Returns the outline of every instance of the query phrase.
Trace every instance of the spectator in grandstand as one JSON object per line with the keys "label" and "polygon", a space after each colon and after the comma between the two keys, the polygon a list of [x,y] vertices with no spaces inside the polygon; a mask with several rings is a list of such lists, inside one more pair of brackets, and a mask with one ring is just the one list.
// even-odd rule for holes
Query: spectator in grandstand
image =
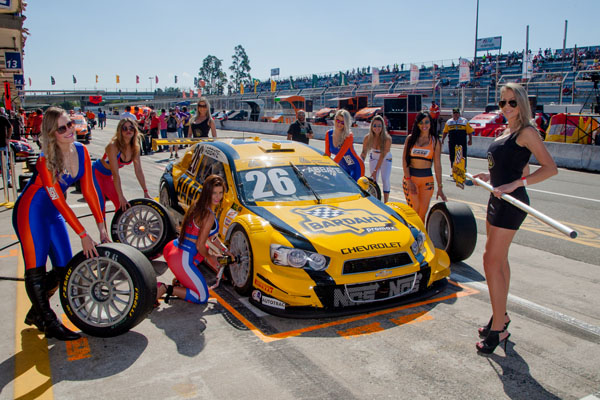
{"label": "spectator in grandstand", "polygon": [[392,157],[391,148],[392,138],[387,132],[383,118],[379,115],[376,115],[371,122],[368,134],[364,137],[361,155],[363,162],[369,154],[369,163],[370,175],[373,180],[377,181],[377,176],[381,174],[383,189],[383,199],[384,203],[388,201],[391,186],[390,181],[392,165]]}
{"label": "spectator in grandstand", "polygon": [[[489,172],[478,173],[475,177],[491,183],[494,189],[490,196],[488,203],[486,225],[487,238],[483,258],[483,262],[493,313],[487,325],[479,328],[479,336],[485,339],[475,345],[480,353],[491,354],[499,344],[506,343],[510,335],[507,330],[510,320],[506,312],[506,307],[510,281],[510,268],[508,260],[509,247],[516,233],[527,214],[511,204],[501,199],[502,194],[507,193],[528,205],[529,200],[525,187],[529,184],[542,182],[558,172],[555,163],[544,145],[536,128],[530,122],[531,110],[526,91],[523,87],[515,83],[509,83],[501,89],[499,105],[508,121],[508,127],[499,138],[493,141],[488,150]],[[530,174],[528,161],[533,154],[541,166]]]}
{"label": "spectator in grandstand", "polygon": [[311,125],[306,120],[306,115],[304,110],[300,109],[297,113],[297,120],[290,125],[287,132],[287,140],[292,140],[301,142],[307,144],[309,143],[309,139],[313,139],[313,133]]}
{"label": "spectator in grandstand", "polygon": [[131,112],[131,106],[127,106],[126,105],[125,110],[120,116],[120,120],[127,118],[131,118],[132,120],[137,121],[137,116],[132,113]]}
{"label": "spectator in grandstand", "polygon": [[404,173],[403,188],[407,203],[416,211],[423,222],[428,210],[434,187],[434,180],[432,172],[432,165],[435,170],[435,176],[438,188],[436,198],[440,198],[444,201],[448,201],[443,191],[441,157],[441,146],[438,136],[430,134],[431,119],[427,110],[417,114],[411,133],[406,140],[403,155],[403,169]]}
{"label": "spectator in grandstand", "polygon": [[434,135],[438,136],[438,126],[440,114],[440,109],[438,105],[437,105],[435,101],[432,101],[431,104],[429,111],[431,119],[431,134]]}
{"label": "spectator in grandstand", "polygon": [[[460,116],[460,108],[454,108],[453,111],[452,118],[447,121],[444,128],[442,138],[442,146],[447,135],[449,138],[449,155],[451,166],[454,164],[456,148],[456,146],[462,147],[462,152],[465,163],[465,171],[467,167],[467,145],[472,145],[472,135],[474,131],[465,118]],[[472,185],[472,182],[469,180],[465,182],[468,185]]]}
{"label": "spectator in grandstand", "polygon": [[203,137],[208,137],[209,131],[210,131],[213,137],[217,137],[215,122],[210,113],[210,103],[205,97],[201,97],[198,101],[196,115],[190,119],[189,127],[187,132],[187,136],[196,138]]}
{"label": "spectator in grandstand", "polygon": [[325,154],[328,156],[334,156],[334,161],[340,165],[353,179],[357,180],[364,175],[364,164],[359,156],[355,152],[353,144],[353,134],[350,130],[351,120],[352,118],[348,110],[342,109],[336,112],[334,119],[334,129],[327,132],[325,138]]}

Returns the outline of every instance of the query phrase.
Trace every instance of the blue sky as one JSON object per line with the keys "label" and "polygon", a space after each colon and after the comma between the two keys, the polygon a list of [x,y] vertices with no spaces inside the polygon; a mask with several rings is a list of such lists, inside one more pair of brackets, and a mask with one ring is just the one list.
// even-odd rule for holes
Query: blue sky
{"label": "blue sky", "polygon": [[[280,67],[282,77],[332,72],[358,67],[431,62],[450,64],[450,59],[473,58],[475,31],[476,0],[428,1],[381,0],[375,2],[347,0],[265,1],[148,0],[144,1],[114,0],[94,1],[58,0],[35,0],[28,3],[25,25],[31,33],[25,46],[24,73],[33,83],[25,89],[84,89],[88,88],[136,90],[135,76],[140,75],[139,91],[151,88],[149,77],[159,76],[159,87],[176,86],[186,89],[191,87],[203,59],[210,54],[222,59],[227,73],[236,44],[242,44],[249,56],[252,76],[262,80],[268,79],[271,68]],[[562,48],[564,21],[568,20],[567,47],[600,45],[600,1],[596,0],[503,0],[480,0],[478,38],[502,36],[503,51],[521,50],[525,47],[526,25],[530,26],[530,49]],[[56,79],[56,86],[50,86],[50,75]],[[117,85],[114,78],[118,73],[121,83]],[[73,86],[72,75],[76,76],[78,83]],[[99,84],[95,83],[95,74],[99,74]],[[174,75],[178,75],[178,84],[174,85]]]}

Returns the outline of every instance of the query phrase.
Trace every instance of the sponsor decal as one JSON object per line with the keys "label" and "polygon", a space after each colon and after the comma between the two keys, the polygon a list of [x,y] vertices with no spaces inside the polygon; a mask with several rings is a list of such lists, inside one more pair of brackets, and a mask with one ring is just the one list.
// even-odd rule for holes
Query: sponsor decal
{"label": "sponsor decal", "polygon": [[201,147],[201,153],[209,157],[227,164],[227,159],[224,153],[220,150],[215,147],[207,145]]}
{"label": "sponsor decal", "polygon": [[236,211],[238,212],[242,211],[242,207],[236,203],[232,204],[231,208]]}
{"label": "sponsor decal", "polygon": [[258,290],[254,290],[251,295],[253,300],[257,301],[255,302],[260,302],[262,296],[260,291]]}
{"label": "sponsor decal", "polygon": [[59,197],[54,187],[48,186],[46,188],[49,195],[52,201],[53,200],[57,200]]}
{"label": "sponsor decal", "polygon": [[388,270],[381,270],[376,273],[376,277],[385,277],[390,275],[391,273],[392,275],[392,271]]}
{"label": "sponsor decal", "polygon": [[394,223],[387,215],[374,213],[358,209],[343,209],[332,206],[317,205],[306,208],[296,208],[291,211],[304,217],[304,220],[300,222],[301,226],[310,231],[325,234],[329,234],[352,233],[358,235],[365,235],[369,233],[383,231],[397,231]]}
{"label": "sponsor decal", "polygon": [[333,296],[333,303],[334,307],[344,307],[385,300],[406,295],[418,291],[422,277],[422,273],[418,273],[402,277],[362,284],[346,285],[342,288],[338,287],[334,289]]}
{"label": "sponsor decal", "polygon": [[342,254],[349,254],[363,252],[372,250],[385,249],[395,248],[399,248],[403,245],[399,242],[392,242],[388,243],[374,243],[366,245],[362,245],[349,248],[342,248],[341,251]]}
{"label": "sponsor decal", "polygon": [[228,210],[224,219],[222,232],[224,235],[227,230],[227,229],[231,224],[235,218],[238,214],[238,211],[237,211],[232,208]]}
{"label": "sponsor decal", "polygon": [[276,299],[270,297],[264,296],[262,296],[261,303],[261,304],[275,308],[281,309],[285,309],[285,303]]}
{"label": "sponsor decal", "polygon": [[493,156],[491,152],[488,152],[487,156],[488,162],[488,169],[492,169],[494,166],[495,165]]}
{"label": "sponsor decal", "polygon": [[274,289],[273,287],[264,283],[257,278],[255,278],[254,282],[254,286],[259,289],[268,294],[272,294]]}
{"label": "sponsor decal", "polygon": [[413,156],[428,157],[430,153],[430,149],[413,148],[411,152]]}

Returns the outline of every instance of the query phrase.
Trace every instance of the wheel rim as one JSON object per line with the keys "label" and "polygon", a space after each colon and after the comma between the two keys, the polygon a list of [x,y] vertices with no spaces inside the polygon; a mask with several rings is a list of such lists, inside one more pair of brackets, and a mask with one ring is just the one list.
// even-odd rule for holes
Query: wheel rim
{"label": "wheel rim", "polygon": [[160,214],[152,207],[145,205],[134,205],[127,209],[120,217],[117,224],[116,234],[120,242],[130,245],[143,252],[152,249],[164,234],[165,226]]}
{"label": "wheel rim", "polygon": [[229,249],[232,254],[239,257],[239,262],[230,265],[230,271],[233,282],[236,287],[243,287],[248,281],[251,269],[250,248],[247,238],[241,231],[237,231],[232,234],[230,242],[230,247]]}
{"label": "wheel rim", "polygon": [[373,183],[369,182],[368,188],[367,191],[370,195],[378,199],[379,199],[379,195],[376,187]]}
{"label": "wheel rim", "polygon": [[449,244],[451,239],[451,234],[450,225],[446,215],[442,212],[438,210],[433,210],[430,215],[428,221],[427,228],[427,232],[430,238],[434,244],[436,248],[447,250]]}
{"label": "wheel rim", "polygon": [[91,326],[98,327],[112,326],[117,324],[127,316],[131,309],[135,299],[135,291],[133,282],[127,270],[121,265],[106,257],[99,257],[95,259],[88,259],[74,268],[69,279],[67,289],[69,303],[72,309],[79,319]]}

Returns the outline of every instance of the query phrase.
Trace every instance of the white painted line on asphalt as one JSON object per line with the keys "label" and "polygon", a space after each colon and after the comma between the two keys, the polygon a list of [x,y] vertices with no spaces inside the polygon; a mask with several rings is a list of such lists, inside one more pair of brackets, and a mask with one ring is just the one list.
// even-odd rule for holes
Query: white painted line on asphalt
{"label": "white painted line on asphalt", "polygon": [[582,400],[600,400],[600,398],[592,394],[593,395],[584,396],[586,397],[579,399]]}
{"label": "white painted line on asphalt", "polygon": [[[530,301],[511,294],[509,294],[508,299],[510,301],[557,320],[571,325],[596,335],[600,337],[600,327],[586,323],[575,318],[551,309]],[[456,273],[451,273],[451,279],[475,288],[481,291],[488,291],[487,284],[473,281],[471,279]]]}
{"label": "white painted line on asphalt", "polygon": [[[534,189],[529,187],[530,188],[527,188],[528,191],[544,193],[559,196],[568,197],[583,200],[589,201],[596,202],[600,203],[600,199],[596,199],[577,196],[566,194],[554,192],[547,191],[538,189]],[[452,176],[450,175],[442,174],[443,177],[449,178]],[[404,169],[402,167],[394,166],[392,166],[392,168],[400,169]]]}
{"label": "white painted line on asphalt", "polygon": [[258,317],[265,317],[269,316],[269,314],[259,309],[251,304],[247,298],[239,298],[238,300],[248,309],[252,312]]}

